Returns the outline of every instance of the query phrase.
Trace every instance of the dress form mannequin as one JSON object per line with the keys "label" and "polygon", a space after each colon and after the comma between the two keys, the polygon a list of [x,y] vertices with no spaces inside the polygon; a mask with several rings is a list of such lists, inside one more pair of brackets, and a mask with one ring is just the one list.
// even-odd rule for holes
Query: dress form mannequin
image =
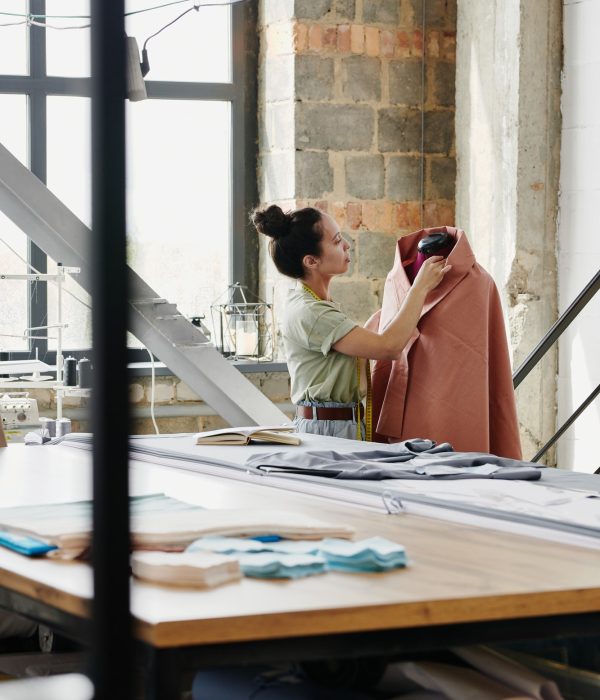
{"label": "dress form mannequin", "polygon": [[456,241],[453,236],[445,232],[441,232],[428,235],[419,241],[417,248],[418,250],[416,259],[405,268],[408,279],[412,283],[424,261],[431,256],[440,256],[447,257],[453,248]]}

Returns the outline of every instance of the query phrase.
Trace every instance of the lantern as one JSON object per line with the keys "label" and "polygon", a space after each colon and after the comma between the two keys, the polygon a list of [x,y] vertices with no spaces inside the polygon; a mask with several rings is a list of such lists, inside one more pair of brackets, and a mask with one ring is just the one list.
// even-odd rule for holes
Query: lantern
{"label": "lantern", "polygon": [[256,296],[254,301],[249,301],[247,288],[237,283],[229,285],[225,294],[226,298],[221,304],[219,297],[211,306],[211,314],[214,332],[213,337],[216,345],[223,355],[233,360],[272,361],[274,352],[273,317],[272,304],[266,303]]}

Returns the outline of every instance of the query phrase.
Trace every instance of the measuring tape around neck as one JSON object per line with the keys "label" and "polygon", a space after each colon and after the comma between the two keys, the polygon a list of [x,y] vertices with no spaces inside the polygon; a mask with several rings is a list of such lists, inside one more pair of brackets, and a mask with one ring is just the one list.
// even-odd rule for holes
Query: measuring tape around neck
{"label": "measuring tape around neck", "polygon": [[[366,379],[367,387],[365,417],[365,441],[372,441],[372,396],[370,363],[367,358],[366,363]],[[356,364],[357,386],[357,391],[358,395],[357,400],[357,440],[362,441],[361,412],[360,379],[361,379],[360,366],[360,358],[355,358]],[[313,297],[316,301],[324,301],[311,288],[304,284],[302,284],[303,289]]]}

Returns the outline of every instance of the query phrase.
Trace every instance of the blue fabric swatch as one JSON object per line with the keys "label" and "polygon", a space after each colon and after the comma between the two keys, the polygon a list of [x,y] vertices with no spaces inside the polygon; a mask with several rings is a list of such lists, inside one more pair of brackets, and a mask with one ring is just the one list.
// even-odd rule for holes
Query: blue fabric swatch
{"label": "blue fabric swatch", "polygon": [[[241,567],[246,575],[258,575],[247,573],[244,567],[244,559],[248,561],[248,571],[271,570],[276,572],[275,577],[286,577],[293,578],[321,572],[315,560],[311,565],[308,559],[300,561],[299,557],[315,557],[324,563],[326,569],[347,572],[379,572],[404,567],[407,563],[405,550],[403,546],[380,537],[374,537],[356,542],[340,539],[329,538],[318,541],[306,541],[284,540],[276,542],[259,542],[253,539],[248,539],[216,536],[200,538],[188,547],[188,551],[203,549],[239,557]],[[259,555],[269,555],[255,560],[257,566],[252,566],[250,558]],[[283,559],[295,555],[296,559]],[[279,569],[275,561],[280,563]]]}
{"label": "blue fabric swatch", "polygon": [[32,537],[8,532],[4,531],[0,531],[0,545],[19,553],[28,556],[40,556],[45,554],[50,551],[57,549],[57,547]]}

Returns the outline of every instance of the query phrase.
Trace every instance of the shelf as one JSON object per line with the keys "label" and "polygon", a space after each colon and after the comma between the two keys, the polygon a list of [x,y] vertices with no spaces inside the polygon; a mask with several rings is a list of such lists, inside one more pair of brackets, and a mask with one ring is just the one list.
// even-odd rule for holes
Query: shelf
{"label": "shelf", "polygon": [[56,391],[66,396],[85,397],[89,397],[91,394],[91,388],[86,388],[67,386],[60,387],[56,387]]}
{"label": "shelf", "polygon": [[65,386],[52,381],[40,382],[25,382],[21,381],[11,382],[6,382],[0,381],[0,393],[10,393],[13,391],[21,391],[25,389],[29,390],[34,389],[49,389],[61,393],[62,395],[86,397],[90,395],[91,389],[74,386]]}
{"label": "shelf", "polygon": [[49,380],[47,381],[30,382],[18,381],[10,382],[0,381],[0,391],[9,391],[28,389],[49,389],[56,390],[59,385],[54,381]]}

